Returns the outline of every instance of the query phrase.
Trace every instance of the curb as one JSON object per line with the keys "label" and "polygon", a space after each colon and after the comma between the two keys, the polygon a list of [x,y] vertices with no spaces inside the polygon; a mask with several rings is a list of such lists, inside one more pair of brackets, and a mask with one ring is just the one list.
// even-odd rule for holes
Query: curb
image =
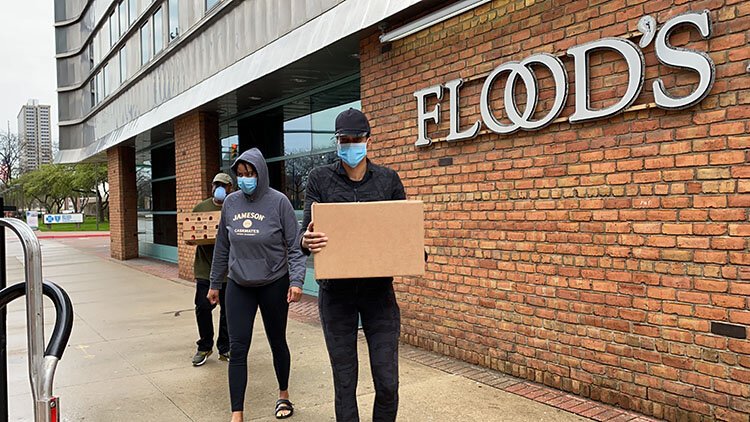
{"label": "curb", "polygon": [[110,232],[99,233],[95,233],[77,234],[73,231],[72,234],[52,234],[48,235],[39,233],[37,236],[38,239],[53,239],[76,238],[89,238],[106,237],[110,237]]}

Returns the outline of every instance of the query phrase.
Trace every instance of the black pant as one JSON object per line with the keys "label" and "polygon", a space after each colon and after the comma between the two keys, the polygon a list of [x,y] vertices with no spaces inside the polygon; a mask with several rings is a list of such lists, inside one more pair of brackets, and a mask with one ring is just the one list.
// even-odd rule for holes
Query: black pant
{"label": "black pant", "polygon": [[291,358],[286,339],[286,334],[288,311],[287,295],[290,282],[288,274],[278,280],[268,285],[260,287],[241,287],[230,279],[227,284],[227,310],[231,355],[228,374],[232,411],[243,411],[247,381],[247,356],[251,341],[256,311],[259,307],[268,340],[272,351],[274,367],[280,391],[284,391],[288,389]]}
{"label": "black pant", "polygon": [[372,421],[376,422],[395,421],[398,407],[398,345],[400,333],[400,313],[391,281],[378,280],[348,280],[322,283],[319,293],[319,310],[325,339],[332,367],[334,380],[336,420],[340,422],[354,422],[359,421],[356,393],[358,374],[357,340],[358,318],[360,316],[368,346],[371,370],[376,392]]}
{"label": "black pant", "polygon": [[[196,292],[194,301],[195,305],[195,311],[199,335],[200,339],[196,342],[199,351],[212,351],[214,344],[214,328],[212,312],[216,305],[212,305],[207,298],[210,284],[208,280],[200,279],[196,279]],[[229,340],[225,308],[225,296],[223,288],[219,295],[220,312],[219,323],[219,332],[216,344],[220,353],[225,353],[229,351]]]}

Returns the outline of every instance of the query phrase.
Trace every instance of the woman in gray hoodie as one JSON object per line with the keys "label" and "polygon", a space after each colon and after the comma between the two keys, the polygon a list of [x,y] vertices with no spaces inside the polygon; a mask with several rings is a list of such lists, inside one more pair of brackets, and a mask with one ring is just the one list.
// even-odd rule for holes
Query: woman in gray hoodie
{"label": "woman in gray hoodie", "polygon": [[256,312],[259,307],[273,356],[273,361],[279,387],[279,397],[275,409],[275,416],[280,419],[291,416],[293,412],[292,404],[289,400],[288,383],[290,368],[290,354],[286,340],[286,330],[289,303],[300,300],[305,274],[305,257],[301,251],[297,237],[299,229],[292,205],[285,195],[269,187],[268,171],[264,157],[258,149],[254,148],[241,154],[232,166],[239,190],[226,197],[222,209],[211,268],[209,299],[212,303],[218,301],[218,291],[222,288],[224,276],[228,277],[225,294],[227,322],[230,342],[229,382],[233,422],[243,421],[244,398],[247,382],[247,360]]}

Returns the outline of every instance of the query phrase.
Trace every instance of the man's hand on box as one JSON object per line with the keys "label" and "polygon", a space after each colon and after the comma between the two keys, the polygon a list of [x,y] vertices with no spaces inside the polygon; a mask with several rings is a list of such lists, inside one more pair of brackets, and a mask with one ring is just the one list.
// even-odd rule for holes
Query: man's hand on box
{"label": "man's hand on box", "polygon": [[326,237],[325,233],[315,232],[313,222],[310,222],[305,233],[303,234],[302,243],[302,247],[303,247],[309,250],[313,253],[318,253],[326,246],[328,238]]}

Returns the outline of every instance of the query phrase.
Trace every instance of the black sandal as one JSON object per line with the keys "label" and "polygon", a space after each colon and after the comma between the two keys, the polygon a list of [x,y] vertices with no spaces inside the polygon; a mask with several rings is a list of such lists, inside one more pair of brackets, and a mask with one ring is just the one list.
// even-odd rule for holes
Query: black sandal
{"label": "black sandal", "polygon": [[[293,404],[289,400],[285,399],[280,399],[276,401],[275,414],[276,419],[284,419],[292,416],[294,412]],[[283,411],[289,411],[288,415],[279,415]]]}

